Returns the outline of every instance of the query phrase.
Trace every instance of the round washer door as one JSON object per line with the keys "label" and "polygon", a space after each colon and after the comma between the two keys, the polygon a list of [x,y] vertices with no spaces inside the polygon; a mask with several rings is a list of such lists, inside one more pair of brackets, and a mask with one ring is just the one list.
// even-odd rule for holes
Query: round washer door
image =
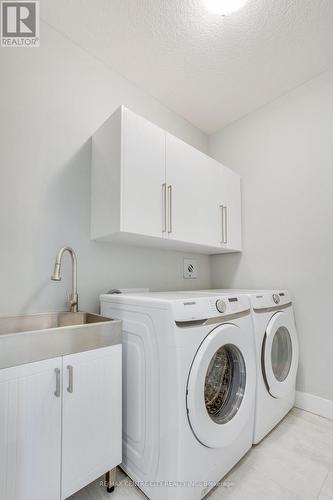
{"label": "round washer door", "polygon": [[[213,448],[217,448],[228,445],[235,440],[244,426],[248,424],[252,403],[248,394],[247,385],[249,381],[247,369],[250,365],[255,370],[254,364],[244,346],[244,335],[249,334],[233,324],[225,324],[214,329],[204,340],[199,348],[192,364],[188,380],[187,391],[187,407],[189,422],[196,437],[203,445]],[[254,384],[254,376],[251,372],[250,382]]]}
{"label": "round washer door", "polygon": [[294,388],[297,371],[299,354],[298,349],[298,342],[296,330],[294,323],[290,314],[281,311],[276,313],[271,319],[267,326],[262,349],[262,363],[263,375],[266,381],[267,387],[271,395],[276,398],[281,398],[288,395]]}

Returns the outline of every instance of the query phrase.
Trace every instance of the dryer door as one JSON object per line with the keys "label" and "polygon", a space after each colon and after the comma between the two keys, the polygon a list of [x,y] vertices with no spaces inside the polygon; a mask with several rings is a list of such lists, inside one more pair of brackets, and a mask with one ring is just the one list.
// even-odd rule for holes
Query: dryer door
{"label": "dryer door", "polygon": [[244,335],[249,334],[233,324],[225,324],[214,329],[202,342],[193,361],[188,380],[187,391],[187,408],[190,425],[196,437],[203,445],[213,448],[227,446],[236,439],[243,427],[248,424],[253,403],[253,393],[250,388],[254,383],[254,374],[255,366],[251,355],[244,347]]}
{"label": "dryer door", "polygon": [[262,349],[262,365],[263,375],[268,389],[271,395],[276,398],[280,398],[288,395],[294,389],[298,363],[298,343],[295,325],[291,315],[287,312],[279,311],[272,317],[267,326]]}

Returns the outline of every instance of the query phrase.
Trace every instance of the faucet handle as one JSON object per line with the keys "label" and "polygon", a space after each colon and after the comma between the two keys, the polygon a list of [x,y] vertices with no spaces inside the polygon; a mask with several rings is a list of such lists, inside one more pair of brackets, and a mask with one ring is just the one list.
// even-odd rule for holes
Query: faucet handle
{"label": "faucet handle", "polygon": [[68,306],[70,306],[72,301],[71,295],[69,291],[67,289],[66,291],[66,296],[67,300],[66,302]]}
{"label": "faucet handle", "polygon": [[76,294],[70,294],[66,289],[67,303],[69,307],[69,308],[72,312],[76,312],[77,311],[78,303],[78,295]]}

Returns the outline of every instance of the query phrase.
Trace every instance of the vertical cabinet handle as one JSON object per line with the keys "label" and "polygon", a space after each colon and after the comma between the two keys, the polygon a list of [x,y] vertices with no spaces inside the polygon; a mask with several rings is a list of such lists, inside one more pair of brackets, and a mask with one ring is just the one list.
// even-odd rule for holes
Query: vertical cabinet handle
{"label": "vertical cabinet handle", "polygon": [[72,394],[73,392],[73,366],[69,365],[67,366],[68,374],[68,383],[67,392]]}
{"label": "vertical cabinet handle", "polygon": [[224,242],[226,245],[228,242],[228,207],[226,206],[224,206],[224,231],[225,235]]}
{"label": "vertical cabinet handle", "polygon": [[227,214],[228,216],[228,210],[227,206],[223,205],[220,205],[221,213],[221,230],[222,232],[221,237],[222,235],[221,242],[223,244],[227,244],[228,242],[228,223],[227,218],[228,220]]}
{"label": "vertical cabinet handle", "polygon": [[169,234],[172,233],[172,185],[169,185],[167,189],[168,189],[168,232]]}
{"label": "vertical cabinet handle", "polygon": [[55,368],[56,380],[56,388],[54,393],[55,397],[59,398],[61,394],[60,393],[60,381],[61,383],[60,376],[61,372],[59,368]]}
{"label": "vertical cabinet handle", "polygon": [[163,233],[166,232],[166,228],[167,220],[166,222],[167,217],[166,212],[166,183],[163,183],[162,186],[162,231]]}

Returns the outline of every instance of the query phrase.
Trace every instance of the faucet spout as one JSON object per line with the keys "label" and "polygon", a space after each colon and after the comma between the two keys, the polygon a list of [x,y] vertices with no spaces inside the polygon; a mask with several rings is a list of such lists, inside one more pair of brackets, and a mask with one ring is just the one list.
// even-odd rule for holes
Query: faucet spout
{"label": "faucet spout", "polygon": [[63,255],[66,251],[70,254],[72,261],[72,292],[69,298],[69,304],[71,312],[78,312],[78,303],[77,280],[77,257],[75,251],[71,247],[65,246],[60,249],[56,257],[56,259],[53,273],[50,280],[57,281],[61,281],[61,268]]}

